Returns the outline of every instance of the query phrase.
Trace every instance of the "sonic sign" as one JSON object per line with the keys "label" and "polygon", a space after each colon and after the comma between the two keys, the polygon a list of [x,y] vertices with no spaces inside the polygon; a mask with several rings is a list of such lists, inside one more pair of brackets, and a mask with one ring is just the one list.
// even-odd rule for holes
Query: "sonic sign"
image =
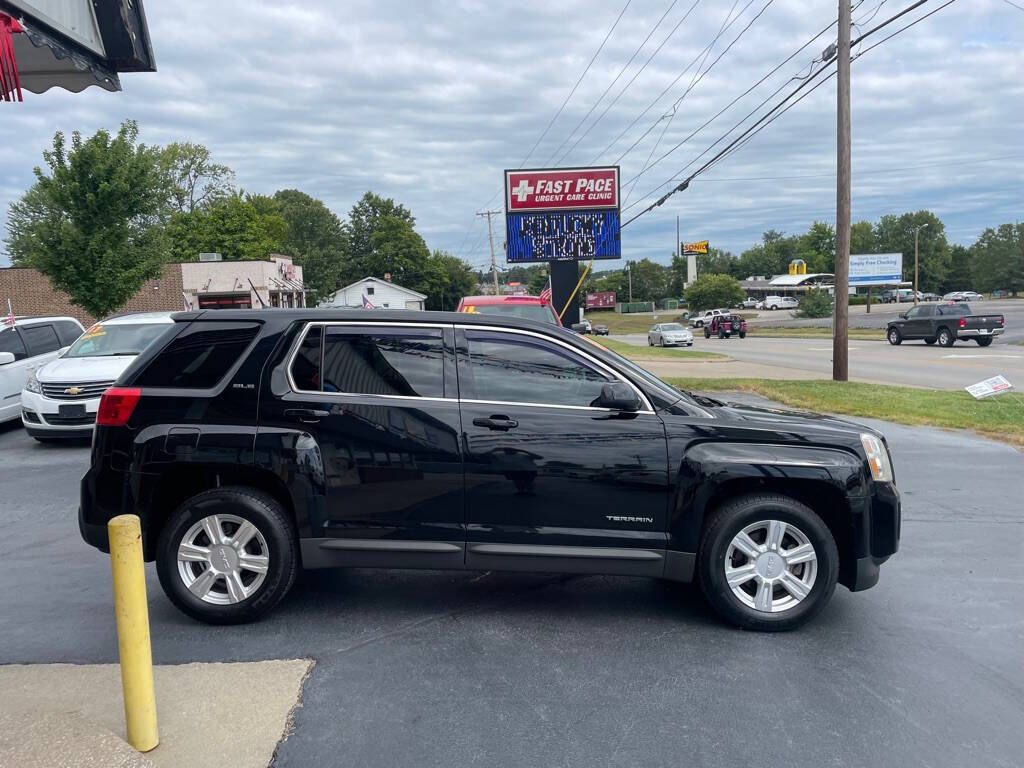
{"label": "sonic sign", "polygon": [[506,170],[505,177],[507,259],[509,263],[519,263],[599,259],[616,259],[621,257],[619,167],[568,168],[535,170]]}

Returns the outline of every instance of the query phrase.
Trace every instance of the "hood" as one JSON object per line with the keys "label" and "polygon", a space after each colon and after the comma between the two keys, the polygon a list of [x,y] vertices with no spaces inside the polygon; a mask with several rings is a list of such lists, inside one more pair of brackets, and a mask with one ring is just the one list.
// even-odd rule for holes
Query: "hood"
{"label": "hood", "polygon": [[727,403],[713,409],[715,414],[725,420],[743,423],[755,428],[801,431],[816,430],[847,433],[858,445],[860,433],[869,433],[882,437],[876,430],[860,424],[831,416],[805,411],[791,410],[734,403]]}
{"label": "hood", "polygon": [[116,380],[137,356],[97,356],[95,357],[65,357],[54,360],[38,368],[36,372],[37,377],[41,382],[66,383],[100,382]]}

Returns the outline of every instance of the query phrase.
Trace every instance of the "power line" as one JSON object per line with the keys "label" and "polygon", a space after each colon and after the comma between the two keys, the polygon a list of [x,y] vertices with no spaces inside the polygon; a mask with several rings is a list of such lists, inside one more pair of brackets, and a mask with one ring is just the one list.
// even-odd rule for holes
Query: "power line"
{"label": "power line", "polygon": [[[784,105],[835,61],[836,57],[834,52],[821,67],[806,79],[773,108],[766,113],[710,160],[680,183],[642,211],[625,222],[623,227],[648,212],[661,205],[671,196],[677,192],[685,190],[696,176],[710,168],[736,148],[761,130],[836,74],[832,73],[824,80],[820,81],[809,91],[779,112]],[[865,33],[851,43],[854,45],[928,1],[919,0]],[[889,39],[956,1],[949,0],[945,4],[921,17],[861,52],[856,58]],[[673,181],[693,163],[742,124],[745,119],[732,128],[680,171],[663,184],[654,189],[649,195]]]}
{"label": "power line", "polygon": [[[740,94],[713,116],[707,120],[675,146],[672,151],[677,149],[710,124],[716,120],[738,102],[771,77],[831,28],[836,22],[834,21],[822,29],[793,53],[773,68],[760,79]],[[789,83],[794,79],[800,79],[795,77],[787,80],[739,122],[741,123],[777,94]]]}
{"label": "power line", "polygon": [[[603,111],[577,139],[571,147],[559,158],[559,162],[575,150],[578,145],[603,118],[632,85],[639,76],[667,43],[700,2],[700,0],[694,0],[693,4],[688,9],[644,63],[606,107]],[[593,165],[596,161],[596,157],[589,163]],[[669,87],[674,84],[675,80]]]}
{"label": "power line", "polygon": [[570,91],[529,152],[519,166],[520,168],[524,167],[527,162],[546,135],[554,123],[561,114],[565,107],[576,91],[613,32],[632,1],[633,0],[627,0],[612,26],[607,33],[601,43],[584,70]]}
{"label": "power line", "polygon": [[[1009,155],[1003,156],[962,161],[945,161],[908,166],[873,169],[866,171],[862,171],[860,175],[872,175],[917,170],[936,167],[952,167],[973,165],[1017,159],[1024,159],[1024,155]],[[782,176],[736,177],[704,178],[703,182],[768,181],[809,179],[822,178],[835,178],[835,172],[824,174],[806,174]]]}
{"label": "power line", "polygon": [[1024,11],[1024,6],[1019,5],[1011,0],[1005,0],[1003,1],[1010,5],[1019,10]]}
{"label": "power line", "polygon": [[[673,0],[671,3],[641,43],[609,84],[601,95],[594,103],[589,110],[558,147],[552,152],[545,165],[549,165],[551,161],[574,135],[578,129],[582,126],[615,84],[622,76],[636,57],[644,47],[667,16],[679,1]],[[562,158],[558,158],[560,163]]]}

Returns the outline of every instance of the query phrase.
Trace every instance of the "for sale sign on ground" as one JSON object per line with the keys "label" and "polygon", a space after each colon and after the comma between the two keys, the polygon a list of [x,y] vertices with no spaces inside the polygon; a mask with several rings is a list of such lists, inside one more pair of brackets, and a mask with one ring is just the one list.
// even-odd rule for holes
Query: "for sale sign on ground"
{"label": "for sale sign on ground", "polygon": [[976,399],[981,399],[1002,393],[1011,389],[1012,385],[1003,375],[999,375],[964,388]]}
{"label": "for sale sign on ground", "polygon": [[600,167],[515,170],[505,170],[506,228],[507,259],[508,263],[520,263],[621,258],[619,167]]}

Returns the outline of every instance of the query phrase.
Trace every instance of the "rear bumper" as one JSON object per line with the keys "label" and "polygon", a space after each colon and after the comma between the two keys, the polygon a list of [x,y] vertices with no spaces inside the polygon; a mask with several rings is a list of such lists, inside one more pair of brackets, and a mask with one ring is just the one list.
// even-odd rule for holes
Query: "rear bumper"
{"label": "rear bumper", "polygon": [[109,553],[109,542],[107,529],[106,525],[92,524],[85,521],[82,508],[79,506],[78,519],[80,532],[82,537],[85,542],[105,553]]}
{"label": "rear bumper", "polygon": [[957,338],[962,339],[989,338],[1003,334],[1005,329],[1003,327],[990,329],[958,329],[957,334]]}

